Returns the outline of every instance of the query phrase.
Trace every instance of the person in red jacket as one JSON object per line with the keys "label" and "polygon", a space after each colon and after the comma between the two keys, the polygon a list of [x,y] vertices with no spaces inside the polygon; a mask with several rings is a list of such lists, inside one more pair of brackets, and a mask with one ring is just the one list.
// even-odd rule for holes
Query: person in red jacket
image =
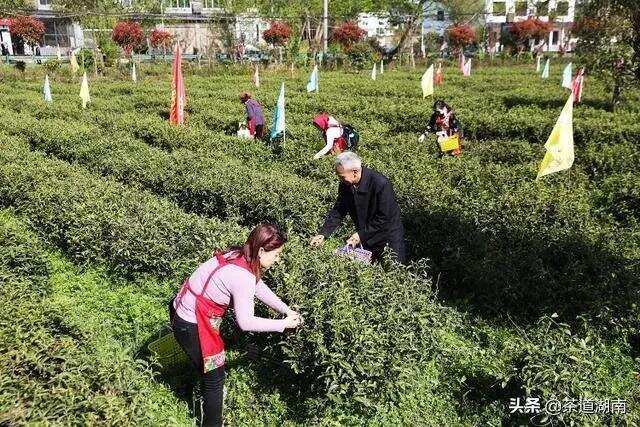
{"label": "person in red jacket", "polygon": [[346,140],[343,136],[343,126],[334,117],[325,112],[323,112],[313,117],[313,123],[318,129],[322,131],[325,145],[321,150],[314,155],[314,159],[318,159],[331,152],[331,154],[338,154],[342,152],[347,148],[347,144]]}

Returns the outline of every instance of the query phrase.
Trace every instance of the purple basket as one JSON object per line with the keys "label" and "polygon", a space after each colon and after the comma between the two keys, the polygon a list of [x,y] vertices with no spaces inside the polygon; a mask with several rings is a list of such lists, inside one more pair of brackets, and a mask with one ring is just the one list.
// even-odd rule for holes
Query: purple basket
{"label": "purple basket", "polygon": [[364,249],[361,247],[354,247],[348,244],[343,247],[336,250],[335,253],[340,256],[346,256],[361,262],[368,264],[370,264],[372,259],[372,252]]}

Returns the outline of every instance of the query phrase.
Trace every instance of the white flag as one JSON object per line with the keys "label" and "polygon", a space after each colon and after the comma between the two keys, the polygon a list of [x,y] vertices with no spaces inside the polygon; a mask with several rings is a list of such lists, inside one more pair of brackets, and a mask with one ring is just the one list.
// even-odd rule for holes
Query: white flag
{"label": "white flag", "polygon": [[371,78],[372,80],[376,80],[377,70],[377,65],[378,64],[374,63],[373,68],[371,74]]}
{"label": "white flag", "polygon": [[90,96],[88,83],[86,71],[83,76],[82,82],[81,84],[80,97],[82,100],[82,105],[83,109],[85,109],[88,102],[89,104],[90,100]]}
{"label": "white flag", "polygon": [[52,102],[52,98],[50,84],[48,75],[46,75],[45,78],[44,86],[43,91],[44,99],[45,101],[50,103]]}
{"label": "white flag", "polygon": [[135,61],[132,65],[132,70],[131,77],[133,82],[136,83],[137,81],[137,77]]}
{"label": "white flag", "polygon": [[384,61],[382,58],[380,66],[380,74],[383,74],[384,72]]}
{"label": "white flag", "polygon": [[260,85],[259,68],[257,64],[255,67],[255,71],[252,79],[254,84],[257,89],[258,87],[259,89]]}
{"label": "white flag", "polygon": [[563,86],[571,91],[573,87],[572,82],[572,63],[568,63],[563,72],[562,88]]}
{"label": "white flag", "polygon": [[471,58],[468,58],[463,68],[463,76],[468,77],[471,75]]}

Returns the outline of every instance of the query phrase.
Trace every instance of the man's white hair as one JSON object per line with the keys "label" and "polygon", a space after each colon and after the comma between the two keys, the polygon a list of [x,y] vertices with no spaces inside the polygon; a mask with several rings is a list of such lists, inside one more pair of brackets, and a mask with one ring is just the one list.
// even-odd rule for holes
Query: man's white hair
{"label": "man's white hair", "polygon": [[350,170],[361,169],[362,165],[361,158],[355,153],[350,151],[346,151],[337,155],[335,159],[335,167],[342,166],[346,170]]}

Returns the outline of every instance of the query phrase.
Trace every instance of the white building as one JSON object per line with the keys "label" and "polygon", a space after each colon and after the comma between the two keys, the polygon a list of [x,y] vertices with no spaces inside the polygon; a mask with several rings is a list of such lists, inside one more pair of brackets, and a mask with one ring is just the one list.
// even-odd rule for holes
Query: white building
{"label": "white building", "polygon": [[531,44],[533,49],[534,45],[544,44],[544,50],[550,52],[557,52],[563,49],[567,51],[572,50],[574,40],[569,38],[569,29],[574,21],[576,0],[485,0],[486,24],[490,34],[488,38],[496,44],[488,48],[496,52],[502,50],[502,46],[500,42],[500,36],[503,30],[507,30],[512,23],[522,21],[534,16],[542,21],[552,21],[553,29],[545,40],[534,40]]}
{"label": "white building", "polygon": [[424,9],[425,18],[423,22],[423,31],[426,33],[432,32],[436,33],[440,36],[443,36],[446,29],[454,23],[450,19],[448,9],[439,1],[435,2],[426,2]]}
{"label": "white building", "polygon": [[[40,43],[40,50],[42,55],[53,55],[59,46],[63,52],[83,45],[83,30],[77,22],[73,22],[70,18],[60,17],[53,11],[52,6],[54,0],[33,0],[34,9],[33,16],[43,22],[45,26],[45,32],[42,40]],[[9,29],[9,19],[0,17],[0,39],[9,50],[10,54],[32,54],[31,49],[21,43],[14,36],[12,39]]]}
{"label": "white building", "polygon": [[360,13],[358,16],[357,23],[360,28],[366,31],[366,38],[374,38],[385,48],[393,45],[393,39],[395,34],[391,25],[388,14],[382,13],[378,14],[368,13]]}
{"label": "white building", "polygon": [[[397,29],[390,23],[389,15],[382,13],[378,14],[362,13],[358,15],[358,26],[366,31],[366,36],[372,38],[376,38],[383,47],[388,48],[394,45],[397,41],[395,39]],[[422,34],[431,33],[435,33],[439,36],[443,36],[444,32],[452,24],[447,8],[439,1],[426,2],[424,9],[424,17],[421,28],[420,33],[414,35],[413,41],[419,41]]]}

